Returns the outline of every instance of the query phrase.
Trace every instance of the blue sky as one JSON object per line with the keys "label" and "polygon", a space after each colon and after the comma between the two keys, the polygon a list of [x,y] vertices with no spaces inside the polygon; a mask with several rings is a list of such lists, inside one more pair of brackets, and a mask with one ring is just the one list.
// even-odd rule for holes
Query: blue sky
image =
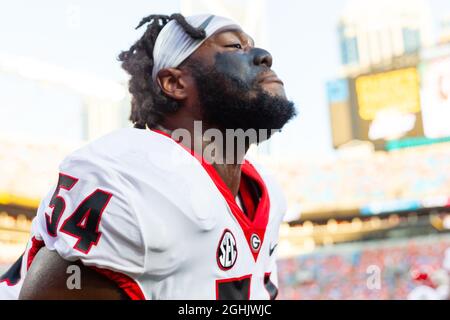
{"label": "blue sky", "polygon": [[[21,0],[10,1],[2,0],[3,4],[0,13],[0,53],[31,56],[47,62],[73,69],[88,71],[106,78],[122,81],[126,78],[116,59],[118,52],[127,48],[141,35],[142,30],[135,31],[134,28],[143,16],[153,13],[170,13],[179,11],[179,0],[152,1],[136,0],[129,1],[85,0],[64,1],[52,0],[29,1]],[[284,155],[307,156],[330,153],[331,142],[327,106],[324,85],[326,81],[335,77],[339,69],[339,57],[336,24],[346,0],[319,0],[313,1],[299,0],[268,0],[267,18],[269,26],[269,50],[274,58],[273,68],[284,81],[289,97],[294,100],[299,108],[299,117],[287,126],[285,130],[273,142],[273,150]],[[436,22],[442,15],[450,13],[450,0],[428,0]],[[33,113],[34,125],[51,126],[56,113],[52,115],[49,111]],[[20,93],[20,86],[10,91],[10,97]],[[71,20],[75,11],[79,11],[79,22]],[[19,110],[2,110],[11,114],[24,112]],[[33,125],[33,121],[29,121],[30,129]],[[0,104],[0,117],[2,112]]]}

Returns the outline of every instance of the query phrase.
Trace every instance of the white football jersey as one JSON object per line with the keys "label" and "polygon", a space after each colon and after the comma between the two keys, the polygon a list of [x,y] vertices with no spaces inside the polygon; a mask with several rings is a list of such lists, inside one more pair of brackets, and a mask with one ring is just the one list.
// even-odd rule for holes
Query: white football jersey
{"label": "white football jersey", "polygon": [[61,164],[58,183],[41,202],[32,224],[32,235],[25,252],[19,261],[0,280],[0,298],[17,299],[25,275],[35,255],[42,246],[55,251],[63,258],[70,261],[78,260],[115,281],[131,299],[271,299],[277,295],[276,252],[279,228],[286,210],[286,204],[280,188],[272,179],[247,161],[242,165],[242,180],[240,190],[240,206],[213,167],[169,137],[156,131],[129,128],[116,131],[93,142],[69,155]]}

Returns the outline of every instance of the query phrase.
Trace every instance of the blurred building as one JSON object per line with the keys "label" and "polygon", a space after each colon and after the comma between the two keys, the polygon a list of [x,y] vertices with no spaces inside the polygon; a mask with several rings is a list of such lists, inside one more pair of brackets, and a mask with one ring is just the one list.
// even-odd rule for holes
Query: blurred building
{"label": "blurred building", "polygon": [[343,71],[345,75],[368,72],[371,67],[383,64],[391,64],[395,57],[418,53],[420,48],[431,44],[431,18],[429,8],[424,0],[402,0],[392,1],[386,0],[372,1],[350,0],[347,4],[342,14],[338,28]]}
{"label": "blurred building", "polygon": [[[128,125],[125,110],[129,111],[129,99],[125,85],[98,76],[85,71],[67,69],[30,57],[9,55],[4,53],[0,53],[0,81],[4,89],[0,94],[0,135],[26,138],[42,141],[75,142],[79,143],[91,140],[114,129]],[[48,117],[43,120],[43,114]]]}
{"label": "blurred building", "polygon": [[342,14],[338,27],[342,64],[342,71],[338,78],[327,83],[327,90],[333,139],[333,143],[336,148],[352,147],[351,140],[372,142],[376,150],[388,150],[398,147],[420,145],[449,140],[450,132],[444,122],[448,115],[447,86],[446,61],[450,56],[450,51],[445,44],[449,32],[448,19],[443,20],[438,44],[434,43],[432,18],[427,3],[421,0],[407,1],[357,1],[349,0]]}
{"label": "blurred building", "polygon": [[441,44],[450,43],[450,15],[449,13],[446,17],[441,20],[440,26],[439,43]]}

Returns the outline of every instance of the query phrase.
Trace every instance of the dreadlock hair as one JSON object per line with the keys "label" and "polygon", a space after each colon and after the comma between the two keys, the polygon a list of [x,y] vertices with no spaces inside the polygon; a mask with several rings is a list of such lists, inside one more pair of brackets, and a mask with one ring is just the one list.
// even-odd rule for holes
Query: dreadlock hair
{"label": "dreadlock hair", "polygon": [[163,15],[151,15],[144,17],[135,29],[137,29],[148,23],[145,33],[127,51],[123,51],[118,55],[118,60],[122,62],[121,66],[131,77],[129,81],[129,91],[132,95],[130,120],[134,125],[135,128],[145,129],[146,127],[153,128],[163,120],[165,115],[175,112],[179,109],[179,103],[175,100],[167,96],[157,87],[152,78],[152,72],[154,64],[153,57],[153,51],[156,40],[161,30],[170,20],[174,20],[182,27],[184,31],[194,39],[204,39],[206,34],[204,29],[196,28],[189,24],[183,15],[179,14],[172,14],[171,16]]}

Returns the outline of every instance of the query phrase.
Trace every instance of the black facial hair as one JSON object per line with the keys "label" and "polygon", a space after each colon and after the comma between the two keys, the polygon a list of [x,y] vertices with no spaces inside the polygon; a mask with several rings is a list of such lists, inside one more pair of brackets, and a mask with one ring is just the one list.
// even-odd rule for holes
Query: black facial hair
{"label": "black facial hair", "polygon": [[249,129],[255,129],[258,133],[260,129],[268,129],[268,138],[273,130],[280,131],[284,125],[296,115],[296,110],[293,102],[286,99],[286,98],[269,94],[258,84],[248,84],[238,77],[231,74],[218,71],[216,66],[207,67],[197,62],[188,64],[197,85],[200,103],[202,107],[203,116],[203,120],[221,130],[230,129],[242,129],[245,131]]}

